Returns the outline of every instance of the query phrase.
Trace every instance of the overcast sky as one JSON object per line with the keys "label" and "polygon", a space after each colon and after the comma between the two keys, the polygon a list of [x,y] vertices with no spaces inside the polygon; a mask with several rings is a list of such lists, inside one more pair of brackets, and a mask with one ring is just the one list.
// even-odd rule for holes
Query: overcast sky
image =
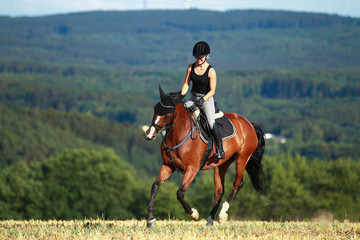
{"label": "overcast sky", "polygon": [[211,0],[0,0],[0,15],[11,16],[36,16],[85,11],[100,10],[132,10],[155,9],[184,9],[190,6],[190,8],[214,10],[222,11],[234,9],[260,9],[301,11],[323,13],[336,14],[344,16],[360,17],[360,0],[217,0],[219,1]]}

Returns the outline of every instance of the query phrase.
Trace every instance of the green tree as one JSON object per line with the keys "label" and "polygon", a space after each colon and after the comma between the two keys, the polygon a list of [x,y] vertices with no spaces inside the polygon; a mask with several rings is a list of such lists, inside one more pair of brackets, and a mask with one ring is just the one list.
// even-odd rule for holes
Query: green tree
{"label": "green tree", "polygon": [[268,220],[300,220],[311,217],[314,210],[316,210],[318,205],[316,200],[312,195],[311,191],[308,188],[306,182],[311,181],[307,175],[308,168],[309,168],[305,158],[298,155],[293,157],[289,154],[287,155],[281,155],[280,160],[275,157],[267,158],[264,164],[266,166],[267,186],[267,201],[266,210],[263,217]]}
{"label": "green tree", "polygon": [[102,217],[114,219],[125,219],[133,217],[132,213],[128,210],[133,200],[133,192],[137,184],[136,183],[133,170],[116,156],[114,152],[110,150],[100,152],[80,150],[69,150],[56,157],[45,161],[42,166],[43,180],[46,201],[44,207],[44,212],[45,218],[68,219],[88,217]]}
{"label": "green tree", "polygon": [[331,167],[328,171],[328,183],[329,183],[326,187],[326,191],[322,191],[323,197],[318,199],[322,202],[321,206],[328,211],[332,212],[335,218],[342,220],[346,219],[356,221],[360,220],[360,213],[359,209],[360,199],[360,161],[356,161],[349,159],[340,159],[330,163]]}
{"label": "green tree", "polygon": [[29,167],[25,162],[21,161],[0,171],[0,219],[20,219],[43,218],[42,208],[44,199],[42,183],[37,177],[38,172],[33,168]]}

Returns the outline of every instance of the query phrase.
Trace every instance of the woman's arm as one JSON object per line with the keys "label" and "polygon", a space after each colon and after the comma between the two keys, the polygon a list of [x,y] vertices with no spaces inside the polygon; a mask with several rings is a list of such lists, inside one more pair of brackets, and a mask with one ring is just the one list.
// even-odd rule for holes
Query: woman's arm
{"label": "woman's arm", "polygon": [[205,101],[209,99],[215,94],[217,78],[215,69],[213,68],[212,67],[209,71],[210,90],[207,94],[203,97]]}
{"label": "woman's arm", "polygon": [[189,65],[187,69],[185,78],[183,86],[181,91],[181,95],[184,95],[185,96],[189,88],[190,81],[191,65]]}

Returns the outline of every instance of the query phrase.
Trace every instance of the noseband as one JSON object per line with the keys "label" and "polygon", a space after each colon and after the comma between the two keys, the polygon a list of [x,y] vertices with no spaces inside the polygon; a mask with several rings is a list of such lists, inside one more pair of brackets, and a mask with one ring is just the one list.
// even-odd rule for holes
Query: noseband
{"label": "noseband", "polygon": [[161,130],[164,126],[165,128],[166,124],[164,125],[159,125],[157,124],[153,121],[150,126],[154,126],[155,128],[159,128]]}

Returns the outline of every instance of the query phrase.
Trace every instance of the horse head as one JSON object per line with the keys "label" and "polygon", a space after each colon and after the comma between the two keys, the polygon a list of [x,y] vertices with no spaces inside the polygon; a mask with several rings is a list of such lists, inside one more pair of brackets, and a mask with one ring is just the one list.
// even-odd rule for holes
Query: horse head
{"label": "horse head", "polygon": [[177,105],[182,102],[183,98],[183,97],[180,92],[174,92],[166,94],[161,87],[160,85],[159,87],[160,97],[160,101],[155,105],[154,109],[154,113],[152,122],[149,128],[146,132],[146,136],[145,136],[147,140],[154,140],[158,132],[170,123],[171,123],[174,117],[175,110]]}

